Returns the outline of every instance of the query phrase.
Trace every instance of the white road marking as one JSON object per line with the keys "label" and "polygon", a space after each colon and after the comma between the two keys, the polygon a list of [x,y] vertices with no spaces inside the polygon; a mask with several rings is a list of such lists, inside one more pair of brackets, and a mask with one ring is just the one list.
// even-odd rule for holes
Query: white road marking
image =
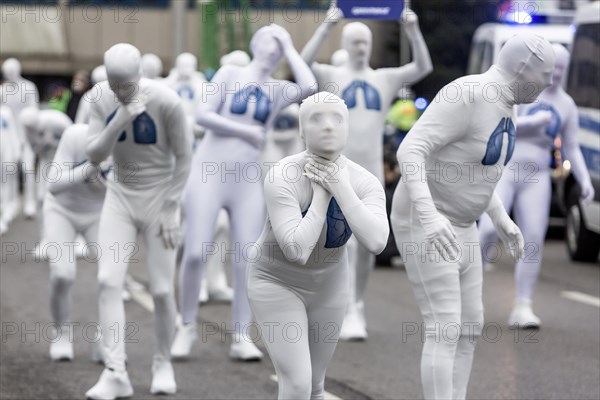
{"label": "white road marking", "polygon": [[[326,391],[325,390],[324,396],[325,400],[342,400],[341,398],[334,395]],[[270,378],[272,381],[277,382],[278,380],[276,375],[271,375]]]}
{"label": "white road marking", "polygon": [[600,308],[600,298],[579,292],[575,291],[562,291],[560,295],[564,298]]}

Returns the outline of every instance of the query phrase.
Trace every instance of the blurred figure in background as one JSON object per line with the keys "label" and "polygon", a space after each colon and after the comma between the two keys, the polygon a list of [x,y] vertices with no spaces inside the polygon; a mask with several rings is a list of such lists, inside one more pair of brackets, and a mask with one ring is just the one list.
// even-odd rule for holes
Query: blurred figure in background
{"label": "blurred figure in background", "polygon": [[88,124],[90,117],[90,106],[91,102],[98,101],[100,96],[102,95],[101,91],[96,87],[93,86],[108,79],[107,78],[106,69],[104,65],[101,65],[94,68],[91,75],[91,83],[92,87],[83,95],[83,97],[79,103],[75,119],[75,123],[82,124]]}
{"label": "blurred figure in background", "polygon": [[[325,20],[317,29],[302,51],[303,59],[310,65],[318,81],[319,90],[330,91],[344,99],[350,113],[350,133],[344,155],[374,174],[383,184],[383,140],[385,119],[394,98],[401,88],[418,82],[433,70],[430,54],[418,24],[418,18],[412,10],[404,9],[400,22],[409,39],[413,61],[401,67],[372,69],[369,64],[373,45],[372,33],[368,26],[360,22],[352,22],[344,26],[342,33],[342,48],[348,52],[348,60],[339,66],[321,64],[314,62],[321,46],[331,31],[343,16],[340,9],[331,7]],[[349,263],[352,271],[350,275],[350,294],[352,298],[340,335],[340,340],[366,340],[368,335],[364,306],[364,296],[370,275],[375,263],[375,257],[352,236],[348,244]]]}
{"label": "blurred figure in background", "polygon": [[162,79],[163,64],[160,58],[156,55],[152,53],[147,53],[142,56],[142,76],[146,78],[154,80],[158,80]]}
{"label": "blurred figure in background", "polygon": [[80,102],[84,95],[90,88],[90,76],[88,72],[83,70],[79,70],[74,76],[71,85],[71,94],[66,109],[66,113],[72,121],[75,121],[77,112]]}
{"label": "blurred figure in background", "polygon": [[13,116],[16,120],[22,148],[21,155],[21,168],[22,170],[24,198],[23,212],[26,217],[32,218],[36,215],[37,209],[35,189],[36,189],[35,162],[35,154],[32,149],[21,123],[20,116],[22,110],[27,107],[32,107],[39,108],[39,93],[37,88],[33,82],[25,79],[21,76],[21,65],[19,61],[14,58],[8,58],[2,65],[2,71],[3,77],[1,103],[2,106],[8,106],[12,111]]}
{"label": "blurred figure in background", "polygon": [[[15,118],[10,108],[0,104],[0,160],[1,164],[0,199],[0,236],[7,232],[9,225],[18,214],[20,205],[19,196],[19,184],[18,163],[21,157],[22,143],[19,134],[19,129]],[[0,96],[2,89],[0,86]]]}

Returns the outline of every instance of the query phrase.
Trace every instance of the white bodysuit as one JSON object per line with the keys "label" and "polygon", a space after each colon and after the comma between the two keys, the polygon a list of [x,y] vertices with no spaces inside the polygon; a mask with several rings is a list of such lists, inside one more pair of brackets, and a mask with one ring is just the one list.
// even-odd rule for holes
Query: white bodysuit
{"label": "white bodysuit", "polygon": [[99,240],[102,256],[99,261],[98,277],[100,286],[99,305],[102,330],[106,332],[116,323],[119,328],[119,341],[109,335],[103,336],[105,367],[120,371],[125,370],[125,319],[123,303],[121,295],[128,264],[136,248],[136,236],[141,234],[146,244],[150,286],[155,308],[155,325],[156,345],[154,351],[154,361],[169,360],[169,351],[175,327],[174,281],[176,250],[165,246],[159,234],[160,215],[165,205],[178,208],[190,167],[192,136],[187,127],[185,114],[180,100],[174,92],[157,82],[142,78],[139,82],[139,91],[146,107],[145,111],[123,127],[111,124],[116,112],[121,112],[122,105],[118,103],[107,81],[97,85],[103,94],[99,102],[92,103],[87,152],[91,162],[98,163],[112,154],[114,168],[107,181],[107,195],[100,219]]}
{"label": "white bodysuit", "polygon": [[50,306],[53,320],[58,325],[68,322],[71,315],[71,290],[76,274],[75,258],[72,252],[77,235],[81,234],[89,244],[86,255],[94,259],[97,255],[98,224],[106,190],[106,180],[98,168],[87,161],[86,150],[88,125],[77,124],[65,129],[53,160],[53,166],[58,172],[58,179],[54,179],[49,183],[43,206],[44,223],[43,240],[47,247],[51,245],[60,249],[60,258],[48,254],[50,266]]}
{"label": "white bodysuit", "polygon": [[0,108],[0,161],[2,165],[0,188],[0,219],[5,229],[7,228],[9,223],[15,218],[18,212],[19,204],[18,163],[21,157],[22,144],[18,125],[10,108],[2,105]]}
{"label": "white bodysuit", "polygon": [[249,257],[248,296],[264,342],[276,369],[279,385],[279,399],[322,399],[324,395],[324,384],[326,369],[335,349],[348,300],[348,264],[345,244],[353,233],[360,242],[375,253],[381,252],[387,240],[388,233],[384,191],[377,178],[356,163],[342,157],[341,167],[347,168],[352,188],[360,201],[352,205],[347,199],[334,199],[325,191],[326,196],[314,199],[311,181],[302,172],[309,156],[306,151],[283,159],[271,171],[264,181],[267,218],[262,233]]}
{"label": "white bodysuit", "polygon": [[[483,329],[482,271],[476,221],[483,212],[498,212],[502,207],[494,189],[513,153],[516,133],[514,104],[533,100],[541,90],[549,85],[554,64],[554,53],[549,43],[539,36],[511,38],[500,55],[500,62],[483,74],[466,76],[447,85],[441,90],[401,144],[397,154],[403,176],[394,194],[391,220],[398,247],[406,264],[406,269],[425,323],[425,339],[421,362],[421,377],[425,399],[465,399],[476,339]],[[503,210],[496,227],[517,243],[522,237]],[[434,246],[442,247],[448,231],[452,239],[449,246],[438,252]]]}

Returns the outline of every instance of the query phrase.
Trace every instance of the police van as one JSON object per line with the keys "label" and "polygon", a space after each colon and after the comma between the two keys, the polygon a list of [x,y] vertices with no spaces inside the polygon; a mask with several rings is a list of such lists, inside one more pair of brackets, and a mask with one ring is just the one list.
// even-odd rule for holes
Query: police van
{"label": "police van", "polygon": [[571,260],[597,262],[600,251],[600,1],[596,1],[577,10],[574,23],[575,34],[571,50],[571,60],[566,90],[573,98],[578,108],[580,125],[578,137],[584,159],[592,180],[595,191],[595,199],[589,204],[582,204],[579,200],[579,188],[572,174],[565,167],[565,172],[559,183],[559,193],[566,216],[566,243]]}

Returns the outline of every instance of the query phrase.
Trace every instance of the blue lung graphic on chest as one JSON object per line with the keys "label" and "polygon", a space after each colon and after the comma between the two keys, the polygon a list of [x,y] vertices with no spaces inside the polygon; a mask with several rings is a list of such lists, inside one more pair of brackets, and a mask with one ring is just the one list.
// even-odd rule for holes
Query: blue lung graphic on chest
{"label": "blue lung graphic on chest", "polygon": [[357,93],[360,89],[364,98],[364,102],[367,109],[381,111],[381,98],[379,92],[372,86],[365,81],[361,80],[354,80],[348,87],[344,89],[341,96],[349,110],[357,106]]}
{"label": "blue lung graphic on chest", "polygon": [[496,164],[500,160],[505,134],[507,134],[508,138],[508,144],[506,156],[504,163],[505,166],[510,160],[514,151],[516,136],[516,129],[511,117],[506,117],[501,119],[494,131],[492,133],[487,144],[486,152],[481,162],[482,164],[487,166]]}
{"label": "blue lung graphic on chest", "polygon": [[[155,144],[157,141],[157,131],[156,126],[153,120],[147,112],[143,112],[134,119],[133,124],[134,142],[137,144]],[[114,117],[117,110],[115,110],[107,117],[106,126]],[[119,137],[118,141],[121,142],[126,140],[126,133],[124,130]]]}
{"label": "blue lung graphic on chest", "polygon": [[527,110],[527,115],[532,115],[540,111],[549,111],[552,115],[552,119],[550,123],[546,128],[546,135],[553,139],[558,135],[561,125],[561,117],[553,106],[547,103],[539,103]]}
{"label": "blue lung graphic on chest", "polygon": [[266,93],[264,93],[257,85],[252,85],[239,90],[241,91],[236,92],[231,103],[230,112],[233,114],[238,114],[242,115],[246,113],[248,107],[248,103],[252,100],[256,102],[256,106],[253,118],[258,121],[265,123],[269,116],[271,109],[271,100]]}
{"label": "blue lung graphic on chest", "polygon": [[177,92],[180,98],[192,100],[194,97],[194,91],[192,87],[188,85],[184,85],[178,89]]}
{"label": "blue lung graphic on chest", "polygon": [[[352,231],[344,216],[342,211],[334,197],[330,201],[326,215],[326,239],[325,248],[337,248],[346,244],[352,234]],[[302,213],[303,217],[306,215],[307,211]]]}

